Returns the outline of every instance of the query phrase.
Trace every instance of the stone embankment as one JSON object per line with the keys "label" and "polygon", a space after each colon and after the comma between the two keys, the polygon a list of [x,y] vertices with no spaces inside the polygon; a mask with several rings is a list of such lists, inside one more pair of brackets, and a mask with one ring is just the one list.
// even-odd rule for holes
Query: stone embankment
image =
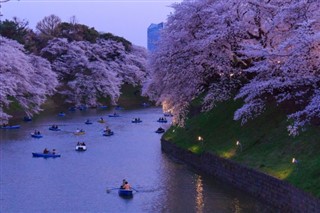
{"label": "stone embankment", "polygon": [[270,205],[275,207],[281,211],[279,212],[288,212],[307,213],[320,212],[320,200],[296,188],[290,184],[255,170],[236,163],[230,160],[221,158],[209,153],[204,153],[200,155],[197,155],[188,150],[183,149],[178,147],[174,144],[163,139],[161,141],[162,151],[170,156],[175,158],[187,164],[188,165],[215,177],[232,185],[248,193]]}

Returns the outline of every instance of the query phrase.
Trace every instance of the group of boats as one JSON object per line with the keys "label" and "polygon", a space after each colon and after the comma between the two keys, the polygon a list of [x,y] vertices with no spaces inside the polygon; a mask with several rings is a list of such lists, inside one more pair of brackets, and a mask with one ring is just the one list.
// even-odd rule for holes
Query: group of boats
{"label": "group of boats", "polygon": [[[54,151],[46,151],[46,149],[42,152],[36,152],[32,153],[33,158],[34,157],[53,158],[61,157],[61,154],[56,153],[54,149]],[[75,148],[76,151],[86,151],[87,149],[86,144],[83,142],[78,142]],[[2,124],[1,126],[0,124],[0,129],[18,129],[22,126],[18,125],[14,125]],[[127,190],[119,189],[119,195],[126,196],[131,196],[132,194],[132,190]],[[103,131],[103,136],[110,136],[114,135],[114,132],[107,126]],[[31,137],[36,138],[41,138],[44,136],[37,130],[35,130],[32,134],[31,132]],[[167,114],[164,114],[165,117],[160,117],[157,121],[157,122],[162,123],[166,123],[168,122],[166,118],[164,118],[171,115]],[[49,127],[50,132],[51,131],[61,131],[61,127],[60,129],[58,125],[53,125]],[[84,135],[86,132],[82,129],[78,129],[74,132],[72,133],[75,135]],[[140,123],[143,121],[138,117],[131,119],[132,124],[133,123]],[[159,127],[155,132],[160,134],[165,132],[165,128]],[[120,116],[117,112],[110,114],[109,113],[108,117],[120,117]],[[32,121],[32,118],[27,116],[22,119],[27,122]],[[106,122],[102,117],[96,122],[101,123],[106,123]],[[88,119],[85,122],[85,124],[89,125],[94,123]],[[62,117],[67,115],[63,112],[59,112],[58,116]],[[123,108],[118,107],[120,108],[118,110]]]}

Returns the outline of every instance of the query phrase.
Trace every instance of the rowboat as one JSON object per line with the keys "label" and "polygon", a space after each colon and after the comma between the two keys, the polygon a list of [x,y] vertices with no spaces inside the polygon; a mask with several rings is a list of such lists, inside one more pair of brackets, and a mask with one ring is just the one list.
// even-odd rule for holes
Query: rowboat
{"label": "rowboat", "polygon": [[157,121],[157,122],[162,123],[167,123],[167,120],[164,118],[159,118]]}
{"label": "rowboat", "polygon": [[86,151],[86,145],[77,145],[75,149],[77,151]]}
{"label": "rowboat", "polygon": [[32,153],[33,157],[42,157],[46,158],[53,157],[51,158],[61,157],[61,155],[60,154],[48,153],[44,154],[46,153]]}
{"label": "rowboat", "polygon": [[134,120],[133,118],[131,122],[134,123],[141,123],[143,121],[139,119],[141,118],[135,118]]}
{"label": "rowboat", "polygon": [[43,136],[44,135],[31,133],[31,137],[36,138],[42,138]]}
{"label": "rowboat", "polygon": [[63,117],[66,115],[64,112],[60,112],[59,114],[58,112],[58,116]]}
{"label": "rowboat", "polygon": [[81,131],[77,132],[74,132],[74,135],[84,135],[85,133],[85,131]]}
{"label": "rowboat", "polygon": [[22,119],[26,122],[32,121],[32,118],[27,116],[26,116]]}
{"label": "rowboat", "polygon": [[56,127],[49,127],[49,130],[54,131],[61,131],[61,129]]}
{"label": "rowboat", "polygon": [[94,124],[90,121],[88,120],[84,123],[89,125],[90,124]]}
{"label": "rowboat", "polygon": [[120,117],[120,115],[115,113],[114,114],[110,114],[107,116],[112,117]]}
{"label": "rowboat", "polygon": [[98,120],[99,123],[105,123],[105,121],[103,120]]}
{"label": "rowboat", "polygon": [[111,136],[115,133],[112,131],[107,132],[109,131],[105,131],[103,135],[104,136]]}
{"label": "rowboat", "polygon": [[165,111],[164,116],[168,117],[172,117],[173,116],[170,112],[166,112]]}
{"label": "rowboat", "polygon": [[118,192],[119,196],[126,197],[128,198],[133,197],[133,190],[129,189],[130,190],[123,189],[119,189]]}
{"label": "rowboat", "polygon": [[160,129],[159,127],[156,131],[156,133],[164,133],[166,131],[164,129],[160,127]]}
{"label": "rowboat", "polygon": [[8,126],[10,125],[2,126],[4,125],[0,126],[0,129],[19,129],[20,127],[20,125],[12,125]]}

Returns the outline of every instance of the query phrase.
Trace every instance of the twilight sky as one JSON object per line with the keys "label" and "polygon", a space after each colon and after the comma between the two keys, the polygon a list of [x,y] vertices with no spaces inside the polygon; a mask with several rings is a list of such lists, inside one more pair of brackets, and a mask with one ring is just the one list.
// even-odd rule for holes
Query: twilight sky
{"label": "twilight sky", "polygon": [[[174,10],[169,6],[174,3],[179,3],[183,0],[19,0],[12,0],[1,4],[1,20],[9,19],[10,21],[14,16],[29,21],[29,27],[35,29],[36,24],[46,16],[54,14],[60,17],[62,21],[69,22],[71,16],[75,16],[79,24],[84,24],[90,27],[94,27],[98,32],[110,32],[115,35],[123,37],[137,45],[147,47],[147,27],[152,23],[159,23],[167,20],[167,16]],[[0,0],[1,3],[5,0]]]}

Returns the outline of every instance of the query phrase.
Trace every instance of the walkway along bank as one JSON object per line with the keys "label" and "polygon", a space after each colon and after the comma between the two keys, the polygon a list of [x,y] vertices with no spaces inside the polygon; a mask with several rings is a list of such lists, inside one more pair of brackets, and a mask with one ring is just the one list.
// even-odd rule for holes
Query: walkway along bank
{"label": "walkway along bank", "polygon": [[230,184],[240,189],[277,208],[282,212],[299,212],[303,213],[320,212],[320,200],[298,189],[286,182],[277,179],[273,177],[226,159],[221,158],[209,153],[204,153],[200,155],[197,155],[188,150],[183,149],[168,141],[161,139],[161,148],[163,152],[179,160],[180,160],[194,168],[204,172]]}

